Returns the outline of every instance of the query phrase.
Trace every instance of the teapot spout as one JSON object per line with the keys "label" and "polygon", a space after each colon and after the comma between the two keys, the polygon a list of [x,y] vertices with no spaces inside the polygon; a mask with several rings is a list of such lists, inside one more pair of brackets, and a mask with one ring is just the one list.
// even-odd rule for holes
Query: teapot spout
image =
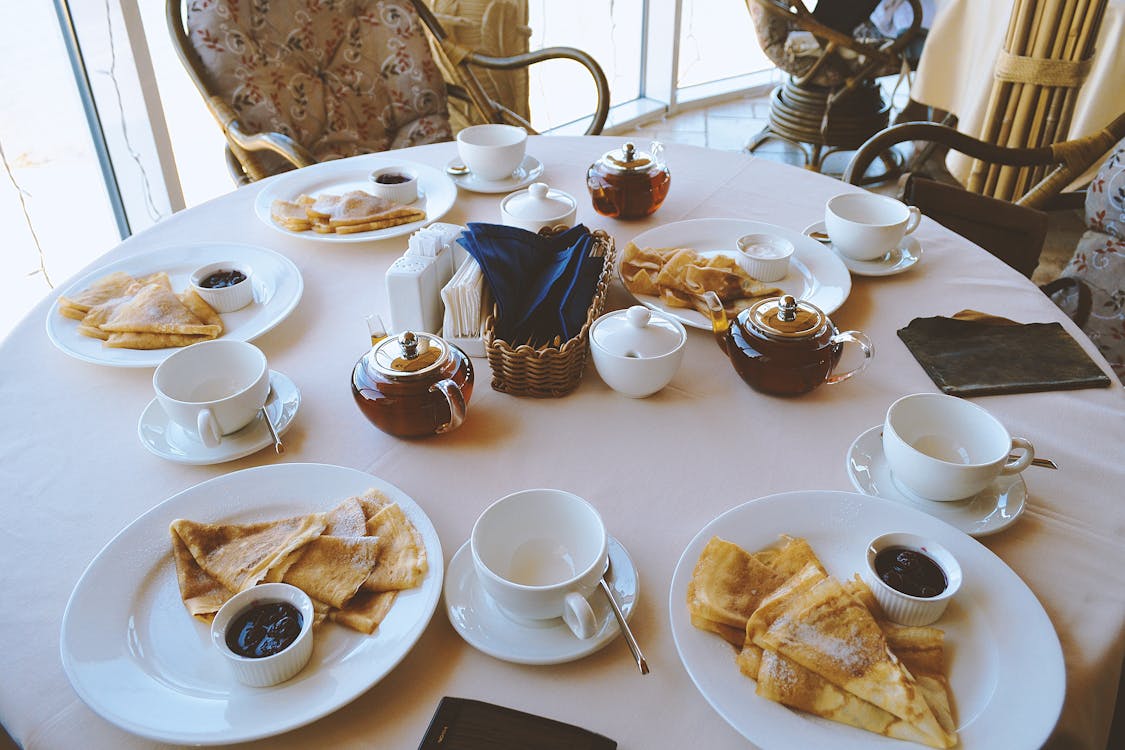
{"label": "teapot spout", "polygon": [[729,329],[729,320],[722,302],[714,291],[707,291],[701,296],[705,303],[711,319],[712,330],[720,347],[727,352],[726,340]]}

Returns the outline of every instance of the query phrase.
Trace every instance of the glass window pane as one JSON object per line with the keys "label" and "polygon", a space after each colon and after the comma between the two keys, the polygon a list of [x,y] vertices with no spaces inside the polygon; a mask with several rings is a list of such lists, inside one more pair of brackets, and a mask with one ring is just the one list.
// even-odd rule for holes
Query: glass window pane
{"label": "glass window pane", "polygon": [[760,49],[752,22],[745,3],[740,0],[731,0],[719,3],[712,0],[682,0],[677,87],[682,88],[702,84],[768,69],[772,64]]}

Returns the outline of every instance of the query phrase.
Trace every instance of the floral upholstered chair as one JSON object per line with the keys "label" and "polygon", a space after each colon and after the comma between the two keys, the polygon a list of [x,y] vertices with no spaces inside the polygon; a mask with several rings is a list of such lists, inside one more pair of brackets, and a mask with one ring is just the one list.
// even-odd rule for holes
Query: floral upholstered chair
{"label": "floral upholstered chair", "polygon": [[[468,66],[510,69],[564,56],[587,66],[596,84],[599,105],[591,126],[600,131],[609,105],[608,85],[598,64],[582,51],[559,47],[495,59],[455,44],[422,0],[167,0],[167,21],[182,61],[226,135],[228,165],[239,184],[326,160],[452,139],[447,95],[454,94],[472,103],[488,121],[526,122],[489,96]],[[444,68],[462,76],[456,86],[449,85],[434,55],[441,55]]]}

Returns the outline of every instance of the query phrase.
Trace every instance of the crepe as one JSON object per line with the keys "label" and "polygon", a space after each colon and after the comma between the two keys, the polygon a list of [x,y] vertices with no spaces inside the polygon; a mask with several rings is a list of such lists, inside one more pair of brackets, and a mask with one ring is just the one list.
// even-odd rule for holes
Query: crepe
{"label": "crepe", "polygon": [[424,545],[418,532],[406,517],[399,505],[393,503],[380,508],[366,523],[367,534],[378,538],[380,543],[379,562],[362,583],[363,590],[374,592],[396,591],[411,588],[419,584],[428,569],[428,562]]}
{"label": "crepe", "polygon": [[744,629],[746,621],[757,608],[763,598],[783,583],[784,579],[737,545],[714,536],[702,550],[688,587],[688,606],[691,613],[706,620],[730,627]]}
{"label": "crepe", "polygon": [[423,220],[427,217],[422,209],[401,204],[360,190],[354,190],[341,194],[323,193],[315,197],[301,195],[295,201],[275,200],[271,203],[271,219],[283,228],[297,232],[311,230],[318,233],[348,234],[376,230]]}

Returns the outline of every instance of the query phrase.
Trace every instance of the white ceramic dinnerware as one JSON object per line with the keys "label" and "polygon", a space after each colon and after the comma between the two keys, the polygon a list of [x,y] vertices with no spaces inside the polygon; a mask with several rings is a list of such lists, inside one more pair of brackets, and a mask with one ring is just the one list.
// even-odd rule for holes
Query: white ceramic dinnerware
{"label": "white ceramic dinnerware", "polygon": [[[937,501],[961,500],[976,495],[1000,476],[1018,474],[1028,467],[1034,456],[1034,447],[1028,440],[1010,435],[1002,423],[981,407],[963,399],[942,394],[922,393],[901,397],[889,407],[884,421],[882,443],[895,482],[902,490],[928,500]],[[1017,454],[1009,461],[1009,454],[1014,450]]]}
{"label": "white ceramic dinnerware", "polygon": [[527,134],[523,128],[510,125],[489,123],[467,127],[458,132],[456,139],[458,154],[472,173],[485,180],[495,181],[509,178],[523,162],[526,150]]}
{"label": "white ceramic dinnerware", "polygon": [[590,352],[597,371],[604,381],[616,391],[632,398],[643,398],[660,391],[672,380],[681,365],[687,338],[686,331],[681,323],[673,318],[640,305],[635,305],[625,310],[619,310],[604,314],[595,321],[590,329]]}
{"label": "white ceramic dinnerware", "polygon": [[536,233],[542,228],[571,227],[576,223],[577,203],[573,196],[563,191],[551,188],[545,183],[537,182],[531,184],[527,189],[512,193],[501,200],[500,207],[501,220],[503,224],[521,228]]}
{"label": "white ceramic dinnerware", "polygon": [[416,171],[410,167],[398,165],[380,167],[372,171],[370,177],[370,190],[372,194],[403,205],[410,205],[418,200],[418,176]]}
{"label": "white ceramic dinnerware", "polygon": [[857,260],[840,253],[827,237],[824,220],[820,220],[805,227],[802,233],[828,246],[844,263],[849,271],[854,275],[870,277],[880,277],[901,274],[918,264],[923,254],[923,247],[917,238],[912,235],[906,236],[897,248],[893,249],[885,255],[872,260]]}
{"label": "white ceramic dinnerware", "polygon": [[174,353],[158,366],[152,378],[157,400],[170,419],[189,432],[194,432],[207,448],[216,448],[225,436],[239,431],[257,417],[269,393],[269,371],[265,355],[255,346],[246,342],[219,339],[194,344]]}
{"label": "white ceramic dinnerware", "polygon": [[[952,599],[960,589],[963,578],[962,569],[956,558],[944,547],[936,541],[914,534],[898,532],[879,535],[868,544],[866,552],[866,566],[861,574],[886,616],[893,622],[908,626],[927,626],[940,619]],[[939,568],[945,583],[943,590],[935,595],[924,597],[902,592],[885,582],[879,573],[877,561],[881,553],[894,555],[900,549],[916,555],[923,555]]]}
{"label": "white ceramic dinnerware", "polygon": [[528,153],[514,172],[506,177],[498,180],[488,180],[468,170],[464,165],[460,157],[456,157],[447,163],[446,170],[457,187],[472,192],[484,194],[508,194],[539,180],[545,170],[543,163],[532,155]]}
{"label": "white ceramic dinnerware", "polygon": [[191,274],[190,280],[191,286],[204,301],[220,314],[233,312],[241,309],[252,303],[254,299],[252,269],[248,264],[236,261],[221,261],[202,266]]}
{"label": "white ceramic dinnerware", "polygon": [[470,538],[473,565],[482,588],[508,616],[518,623],[535,625],[561,617],[577,638],[586,639],[595,635],[597,621],[590,600],[604,572],[608,556],[606,528],[598,512],[585,500],[569,492],[553,489],[530,489],[508,495],[496,501],[483,511],[475,523]]}
{"label": "white ceramic dinnerware", "polygon": [[737,258],[739,265],[753,277],[763,282],[774,282],[783,279],[788,273],[789,261],[795,250],[792,242],[780,236],[763,233],[752,233],[739,238],[736,244],[739,252]]}
{"label": "white ceramic dinnerware", "polygon": [[919,209],[887,196],[864,192],[841,194],[830,199],[825,206],[825,221],[827,232],[835,248],[844,255],[857,260],[868,261],[883,257],[900,246],[904,237],[916,229],[922,217]]}
{"label": "white ceramic dinnerware", "polygon": [[902,504],[850,492],[809,490],[775,494],[740,504],[707,523],[686,547],[675,568],[668,596],[668,612],[675,645],[686,671],[704,698],[731,727],[760,748],[832,748],[838,750],[909,747],[906,743],[796,711],[757,695],[755,682],[742,674],[734,661],[730,646],[715,634],[692,626],[686,601],[693,570],[703,547],[716,535],[752,552],[776,545],[781,534],[805,538],[830,574],[842,582],[865,569],[866,544],[877,536],[907,529],[948,549],[966,572],[960,590],[935,626],[944,632],[947,674],[956,705],[957,730],[962,750],[991,750],[995,748],[1039,748],[1046,742],[1060,714],[1066,686],[1063,654],[1056,631],[1038,599],[1016,573],[986,547],[942,521]]}
{"label": "white ceramic dinnerware", "polygon": [[[299,588],[285,583],[263,583],[237,593],[223,604],[212,621],[210,632],[212,642],[239,682],[254,687],[267,687],[281,683],[292,678],[306,666],[312,654],[314,642],[313,627],[315,614],[311,598]],[[294,608],[300,617],[299,632],[294,641],[276,653],[260,657],[241,655],[230,648],[231,630],[239,625],[239,618],[255,607],[278,603],[287,604]]]}

